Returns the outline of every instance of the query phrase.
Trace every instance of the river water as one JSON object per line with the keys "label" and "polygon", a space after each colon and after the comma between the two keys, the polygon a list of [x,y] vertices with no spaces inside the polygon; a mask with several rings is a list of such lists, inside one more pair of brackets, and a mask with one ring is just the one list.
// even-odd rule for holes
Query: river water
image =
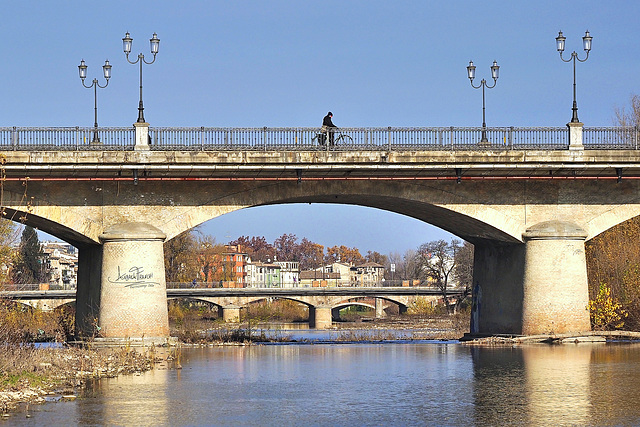
{"label": "river water", "polygon": [[203,425],[226,426],[318,426],[508,425],[640,425],[640,343],[551,345],[536,344],[513,347],[476,347],[454,342],[391,343],[295,344],[182,348],[180,359],[183,369],[157,369],[143,374],[102,380],[89,387],[74,401],[31,406],[27,413],[19,412],[3,423],[9,425],[143,425],[164,426]]}

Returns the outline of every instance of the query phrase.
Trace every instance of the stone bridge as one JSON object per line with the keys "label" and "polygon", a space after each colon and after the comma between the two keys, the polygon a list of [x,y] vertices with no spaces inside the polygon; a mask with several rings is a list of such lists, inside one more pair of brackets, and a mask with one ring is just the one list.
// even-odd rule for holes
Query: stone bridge
{"label": "stone bridge", "polygon": [[[506,134],[487,146],[475,143],[465,146],[412,143],[425,135],[444,135],[430,130],[401,131],[408,135],[398,143],[390,128],[387,143],[325,149],[282,143],[266,129],[259,131],[264,145],[224,146],[235,134],[229,130],[217,149],[207,149],[203,136],[191,147],[149,146],[158,138],[159,130],[150,138],[149,128],[137,123],[135,147],[130,150],[86,145],[74,149],[44,146],[26,151],[17,142],[4,151],[2,204],[6,217],[25,222],[75,245],[79,250],[77,325],[81,331],[89,327],[83,319],[98,318],[105,337],[167,337],[168,329],[162,242],[211,219],[246,207],[293,203],[343,203],[378,208],[410,216],[442,228],[475,245],[473,332],[521,334],[576,332],[590,329],[584,243],[607,229],[640,214],[640,156],[636,139],[617,144],[625,129],[585,130],[584,145],[582,124],[569,124],[565,145],[544,145],[547,134],[532,130],[521,143]],[[298,130],[287,133],[291,141],[301,135]],[[539,143],[531,144],[531,135],[542,135]],[[369,142],[374,132],[362,132]]]}
{"label": "stone bridge", "polygon": [[[224,296],[190,296],[190,293],[168,292],[168,298],[188,298],[213,304],[221,308],[224,322],[238,322],[240,318],[240,309],[249,307],[252,303],[263,301],[268,298],[283,298],[303,304],[309,309],[309,326],[313,328],[324,329],[331,327],[332,321],[340,319],[339,310],[351,306],[364,306],[374,309],[376,318],[383,318],[385,314],[384,310],[389,302],[397,305],[400,313],[404,313],[413,304],[419,300],[435,303],[443,298],[433,292],[425,292],[415,291],[410,294],[395,294],[392,289],[385,294],[385,288],[361,288],[361,289],[375,292],[360,293],[354,291],[350,294],[347,288],[338,293],[313,294],[311,291],[307,296],[304,292],[274,292],[269,296],[263,295],[241,296],[234,295]],[[374,299],[374,304],[363,302],[362,298]],[[451,297],[457,297],[461,292],[452,292]]]}
{"label": "stone bridge", "polygon": [[[309,311],[309,327],[324,329],[331,327],[333,320],[340,320],[339,310],[352,306],[362,306],[374,309],[376,318],[382,318],[386,315],[384,311],[390,303],[397,305],[399,312],[403,313],[416,302],[434,304],[442,300],[439,289],[423,287],[403,288],[358,287],[354,288],[248,288],[234,289],[210,288],[167,289],[167,299],[185,299],[204,302],[217,306],[221,311],[225,322],[240,322],[240,309],[247,308],[253,303],[275,298],[288,299],[305,305]],[[9,299],[36,308],[49,311],[75,301],[76,290],[26,291],[0,291],[0,297]],[[454,299],[465,293],[463,289],[451,289],[447,294]],[[366,302],[373,300],[373,304]]]}

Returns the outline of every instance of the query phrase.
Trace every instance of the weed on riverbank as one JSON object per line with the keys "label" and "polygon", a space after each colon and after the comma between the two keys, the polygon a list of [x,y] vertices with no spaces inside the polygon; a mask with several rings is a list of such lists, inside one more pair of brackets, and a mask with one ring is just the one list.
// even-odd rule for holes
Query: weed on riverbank
{"label": "weed on riverbank", "polygon": [[32,345],[23,345],[5,344],[0,347],[0,412],[5,413],[14,407],[18,402],[43,403],[47,394],[74,395],[74,389],[82,385],[89,379],[109,377],[114,377],[120,374],[128,374],[150,370],[155,357],[148,351],[144,352],[126,348],[98,350],[75,348],[37,348]]}

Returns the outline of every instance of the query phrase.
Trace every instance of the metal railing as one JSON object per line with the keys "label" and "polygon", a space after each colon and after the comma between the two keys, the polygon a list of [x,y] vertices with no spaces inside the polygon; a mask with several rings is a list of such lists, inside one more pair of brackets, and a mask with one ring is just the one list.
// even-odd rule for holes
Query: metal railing
{"label": "metal railing", "polygon": [[[337,283],[331,282],[328,287],[350,288],[367,287],[416,287],[436,289],[432,284],[422,281],[418,283],[412,283],[415,281],[391,280],[387,280],[374,283],[356,284],[345,284],[338,282]],[[189,282],[166,282],[166,289],[196,289],[219,288],[223,287],[222,283],[218,282]],[[310,287],[299,284],[295,286],[291,285],[275,284],[268,286],[264,284],[246,284],[242,287],[251,289],[262,288],[293,289],[300,288],[305,288]],[[455,288],[450,288],[450,290],[458,291],[461,289]]]}
{"label": "metal railing", "polygon": [[[223,128],[201,127],[188,128],[150,127],[149,132],[149,141],[151,150],[200,151],[355,151],[365,150],[376,151],[438,150],[442,151],[549,150],[566,150],[569,146],[569,130],[565,127],[493,127],[484,129],[489,143],[480,143],[483,129],[479,127],[429,127],[339,128],[334,133],[335,145],[320,144],[320,128]],[[97,128],[100,143],[93,143],[96,129],[92,127],[77,127],[39,128],[11,127],[0,129],[0,150],[6,151],[63,150],[133,150],[135,146],[135,130],[131,128]],[[584,127],[583,132],[583,142],[586,149],[638,149],[640,130],[636,127]]]}
{"label": "metal railing", "polygon": [[234,151],[303,151],[312,150],[349,151],[360,150],[383,151],[420,150],[486,150],[549,149],[561,150],[569,148],[568,128],[519,128],[513,127],[485,128],[489,143],[480,143],[482,136],[482,128],[439,127],[429,128],[339,128],[334,133],[334,145],[319,143],[320,128],[153,128],[149,129],[152,150]]}
{"label": "metal railing", "polygon": [[94,127],[38,127],[34,128],[20,127],[13,127],[9,128],[0,128],[0,150],[9,151],[26,151],[43,150],[66,151],[82,151],[86,150],[97,151],[128,150],[133,150],[135,142],[135,130],[131,128],[122,128],[102,127],[98,128],[97,133],[100,142],[93,142],[96,131]]}
{"label": "metal railing", "polygon": [[588,149],[630,149],[637,150],[640,136],[640,129],[636,127],[583,127],[583,145]]}
{"label": "metal railing", "polygon": [[23,291],[35,291],[58,290],[74,290],[76,285],[66,287],[62,285],[58,284],[50,284],[44,283],[46,284],[3,284],[0,288],[0,292]]}

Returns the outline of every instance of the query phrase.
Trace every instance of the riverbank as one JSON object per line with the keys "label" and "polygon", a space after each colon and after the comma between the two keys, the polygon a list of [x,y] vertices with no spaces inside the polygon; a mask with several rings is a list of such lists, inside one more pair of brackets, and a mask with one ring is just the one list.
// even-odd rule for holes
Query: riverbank
{"label": "riverbank", "polygon": [[33,346],[15,345],[6,345],[0,349],[0,415],[4,417],[10,416],[10,412],[20,404],[26,405],[43,403],[48,400],[74,399],[76,394],[75,390],[83,385],[89,380],[127,374],[140,373],[152,369],[154,363],[165,358],[154,349],[143,351],[125,348],[104,350],[95,350],[79,348],[37,348]]}
{"label": "riverbank", "polygon": [[[331,328],[321,330],[307,329],[310,333],[326,335],[326,340],[335,342],[434,340],[457,340],[469,332],[469,323],[466,314],[447,316],[417,316],[395,315],[379,319],[362,317],[350,322],[346,321],[334,322]],[[303,342],[307,339],[298,337],[306,330],[306,323],[263,321],[250,318],[235,324],[215,322],[198,319],[192,319],[179,325],[172,324],[171,335],[177,337],[180,342],[187,345],[232,345],[271,342]]]}

